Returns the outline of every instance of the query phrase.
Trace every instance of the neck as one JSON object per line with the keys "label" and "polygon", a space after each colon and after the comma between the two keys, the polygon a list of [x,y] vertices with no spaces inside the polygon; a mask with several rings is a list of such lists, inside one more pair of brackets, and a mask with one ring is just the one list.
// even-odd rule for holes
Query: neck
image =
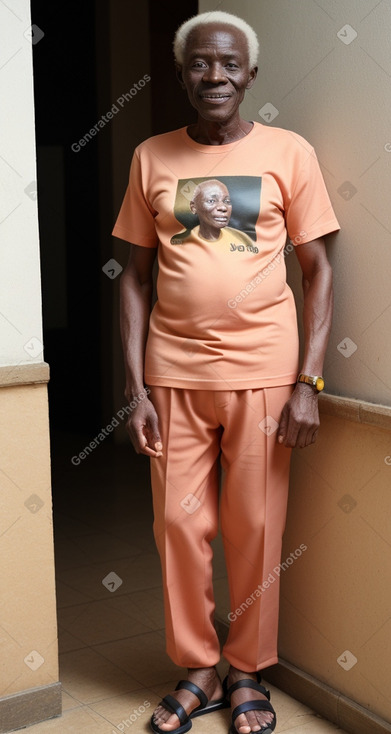
{"label": "neck", "polygon": [[253,126],[253,122],[248,122],[239,117],[225,122],[212,122],[199,118],[197,122],[187,128],[187,132],[192,139],[200,144],[209,145],[223,145],[240,139],[244,137],[249,133]]}
{"label": "neck", "polygon": [[200,222],[199,231],[199,235],[200,237],[209,241],[215,241],[219,239],[222,233],[220,228],[213,228]]}

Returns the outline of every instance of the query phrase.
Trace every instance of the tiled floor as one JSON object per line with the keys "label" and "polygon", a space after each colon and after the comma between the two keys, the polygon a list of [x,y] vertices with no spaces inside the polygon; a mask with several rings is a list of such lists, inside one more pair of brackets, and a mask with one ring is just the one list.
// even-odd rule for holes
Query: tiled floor
{"label": "tiled floor", "polygon": [[[69,459],[86,445],[86,438],[73,436],[70,440],[55,438],[53,468],[56,564],[60,658],[60,678],[63,688],[63,716],[25,729],[30,734],[111,734],[149,731],[149,720],[153,709],[163,695],[173,689],[185,672],[173,665],[165,653],[160,569],[152,534],[152,520],[147,459],[133,455],[131,447],[119,447],[103,444],[77,467]],[[335,727],[277,689],[271,687],[273,703],[278,715],[277,733],[294,734],[320,734],[337,731]],[[227,734],[229,726],[229,711],[223,711],[195,719],[192,728],[195,734]],[[216,568],[217,590],[224,587],[224,570],[219,563]],[[219,665],[220,674],[224,675],[227,664],[223,662]],[[107,586],[101,582],[108,576]]]}

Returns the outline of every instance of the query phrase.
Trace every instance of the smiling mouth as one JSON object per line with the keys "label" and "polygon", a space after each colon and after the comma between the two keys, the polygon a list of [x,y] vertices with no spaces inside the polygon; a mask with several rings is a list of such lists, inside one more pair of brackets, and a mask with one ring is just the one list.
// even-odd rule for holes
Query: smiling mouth
{"label": "smiling mouth", "polygon": [[230,98],[230,94],[205,93],[200,95],[202,99],[209,100],[215,100],[226,99]]}

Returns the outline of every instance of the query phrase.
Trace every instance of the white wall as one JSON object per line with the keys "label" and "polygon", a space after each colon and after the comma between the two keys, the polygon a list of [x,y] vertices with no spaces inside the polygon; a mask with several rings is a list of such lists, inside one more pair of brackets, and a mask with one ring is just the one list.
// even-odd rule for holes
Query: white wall
{"label": "white wall", "polygon": [[[61,714],[61,688],[58,682],[58,659],[51,494],[48,409],[45,365],[30,369],[28,365],[43,362],[38,224],[37,210],[32,60],[32,42],[45,44],[45,38],[37,28],[31,38],[30,6],[28,0],[17,0],[6,4],[0,1],[0,347],[0,379],[1,511],[0,550],[2,579],[0,588],[8,590],[2,597],[0,655],[1,660],[0,685],[1,732]],[[22,697],[13,699],[12,711],[6,698],[19,692]],[[29,691],[29,705],[25,705],[24,691]]]}
{"label": "white wall", "polygon": [[[238,14],[252,24],[259,36],[261,51],[258,79],[242,106],[243,118],[294,130],[310,141],[316,149],[323,173],[342,231],[329,237],[329,253],[335,275],[335,319],[326,361],[325,373],[328,392],[391,406],[391,341],[390,337],[391,297],[390,281],[391,259],[390,173],[391,169],[391,57],[390,52],[391,4],[383,0],[267,0],[224,0],[217,9]],[[295,256],[290,254],[287,262],[299,309],[301,304],[301,284]],[[267,103],[272,103],[279,114],[268,123],[257,112]],[[216,9],[214,0],[199,0],[199,12]]]}
{"label": "white wall", "polygon": [[35,184],[36,178],[32,57],[32,43],[45,43],[45,38],[40,38],[42,32],[37,28],[32,36],[29,0],[19,0],[7,6],[0,2],[0,96],[3,101],[0,107],[0,365],[24,364],[43,361],[42,348],[41,303],[37,207]]}

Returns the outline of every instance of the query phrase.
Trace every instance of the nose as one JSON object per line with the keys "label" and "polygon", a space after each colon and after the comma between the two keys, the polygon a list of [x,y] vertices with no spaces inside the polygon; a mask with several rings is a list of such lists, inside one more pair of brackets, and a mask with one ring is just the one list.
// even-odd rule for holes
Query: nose
{"label": "nose", "polygon": [[220,62],[216,62],[210,64],[205,70],[203,76],[203,81],[216,84],[217,83],[226,82],[226,77],[224,68]]}
{"label": "nose", "polygon": [[228,207],[226,203],[225,202],[221,202],[217,204],[217,209],[225,212],[228,211]]}

